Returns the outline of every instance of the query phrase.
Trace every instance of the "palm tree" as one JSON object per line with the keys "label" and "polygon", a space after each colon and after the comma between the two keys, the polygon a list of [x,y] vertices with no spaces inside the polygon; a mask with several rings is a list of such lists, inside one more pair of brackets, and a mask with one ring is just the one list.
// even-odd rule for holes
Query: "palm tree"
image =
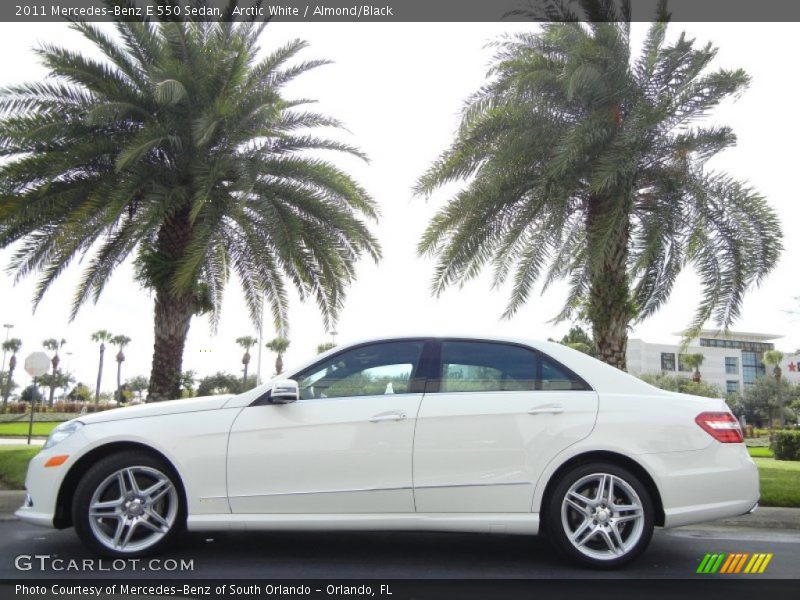
{"label": "palm tree", "polygon": [[[540,31],[520,34],[501,40],[486,83],[467,101],[454,142],[418,181],[415,193],[426,196],[447,183],[469,181],[434,217],[419,243],[419,252],[437,257],[432,289],[438,295],[449,286],[471,280],[487,265],[492,265],[495,287],[514,279],[504,317],[510,318],[525,304],[536,281],[545,291],[555,280],[566,279],[571,287],[564,308],[555,319],[588,318],[599,359],[624,370],[628,330],[632,323],[649,317],[668,299],[676,277],[686,265],[694,266],[703,282],[702,296],[687,338],[711,318],[725,328],[736,319],[747,287],[762,280],[776,262],[782,247],[779,220],[762,196],[728,175],[706,169],[706,160],[737,141],[730,127],[691,125],[724,99],[741,94],[750,80],[743,70],[707,70],[717,51],[710,44],[700,47],[682,34],[672,44],[664,41],[669,18],[663,1],[638,57],[631,55],[629,2],[599,1],[579,3],[608,18],[543,24]],[[549,6],[578,4],[554,1]]]}
{"label": "palm tree", "polygon": [[6,379],[3,391],[3,408],[6,408],[9,396],[12,388],[13,380],[13,373],[16,367],[17,361],[16,355],[22,347],[22,341],[18,338],[11,338],[3,342],[2,346],[3,352],[11,352]]}
{"label": "palm tree", "polygon": [[[289,285],[317,302],[326,325],[336,320],[358,259],[366,254],[377,260],[380,248],[362,218],[377,218],[376,206],[364,189],[339,167],[307,151],[329,150],[365,158],[355,147],[314,134],[321,127],[340,127],[339,121],[307,109],[309,99],[288,99],[283,88],[299,75],[328,61],[319,60],[293,61],[307,43],[297,39],[261,57],[258,39],[267,23],[116,21],[115,35],[90,23],[71,23],[104,57],[99,60],[46,42],[38,51],[51,76],[43,81],[6,88],[0,96],[0,146],[5,159],[0,169],[0,248],[18,244],[10,265],[18,279],[34,271],[42,274],[33,300],[36,306],[56,278],[75,257],[83,257],[86,266],[72,304],[72,317],[88,298],[97,301],[116,266],[134,256],[138,282],[154,294],[154,342],[149,399],[178,398],[184,346],[193,314],[208,313],[216,324],[223,291],[232,271],[239,278],[252,321],[259,326],[262,304],[265,298],[278,331],[286,331]],[[233,0],[227,5],[230,12],[239,4]]]}
{"label": "palm tree", "polygon": [[267,343],[266,347],[277,354],[275,365],[276,375],[283,373],[283,355],[290,345],[290,341],[284,337],[279,336]]}
{"label": "palm tree", "polygon": [[[781,428],[785,426],[785,418],[783,404],[783,399],[781,393],[781,386],[782,372],[780,365],[784,357],[783,353],[777,350],[769,350],[764,353],[763,357],[763,361],[766,366],[773,366],[773,375],[777,384],[776,387],[777,403]],[[770,429],[772,429],[772,423],[770,419]]]}
{"label": "palm tree", "polygon": [[117,388],[116,395],[117,402],[122,402],[121,385],[121,372],[122,364],[125,360],[124,349],[131,341],[131,337],[119,334],[121,335],[116,335],[109,341],[119,349],[116,355],[117,369]]}
{"label": "palm tree", "polygon": [[257,339],[251,336],[244,336],[236,339],[236,343],[244,349],[244,354],[242,358],[243,370],[243,386],[247,383],[248,367],[251,357],[249,351],[251,347],[258,343]]}
{"label": "palm tree", "polygon": [[113,335],[106,330],[102,329],[93,333],[91,336],[92,341],[100,343],[99,350],[99,362],[97,380],[95,394],[95,403],[98,404],[100,396],[100,391],[104,361],[105,343],[112,341]]}
{"label": "palm tree", "polygon": [[685,354],[680,357],[680,359],[686,367],[694,370],[692,380],[696,383],[700,383],[701,379],[701,374],[698,368],[704,363],[704,355],[700,353],[693,353],[691,354]]}
{"label": "palm tree", "polygon": [[58,352],[66,343],[65,339],[48,338],[42,342],[42,346],[46,349],[55,352],[51,360],[52,368],[52,377],[48,379],[49,395],[48,402],[49,406],[53,406],[54,402],[54,395],[58,380],[58,367],[60,363],[60,358]]}

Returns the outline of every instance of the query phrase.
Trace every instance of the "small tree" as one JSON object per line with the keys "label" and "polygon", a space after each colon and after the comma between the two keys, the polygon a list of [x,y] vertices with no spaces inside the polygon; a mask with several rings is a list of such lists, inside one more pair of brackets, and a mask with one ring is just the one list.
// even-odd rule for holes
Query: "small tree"
{"label": "small tree", "polygon": [[562,337],[560,343],[574,349],[589,355],[594,356],[596,352],[596,349],[594,341],[588,333],[583,328],[578,325],[573,325],[566,335]]}
{"label": "small tree", "polygon": [[16,367],[17,361],[16,355],[21,348],[23,342],[18,338],[12,338],[3,342],[2,346],[3,352],[11,352],[11,356],[9,362],[9,367],[3,390],[3,408],[7,407],[8,398],[12,389],[13,381],[13,374]]}
{"label": "small tree", "polygon": [[277,337],[266,344],[266,347],[277,354],[275,365],[276,375],[283,373],[283,355],[290,345],[290,341],[284,337]]}
{"label": "small tree", "polygon": [[257,339],[251,336],[244,336],[236,339],[236,343],[244,349],[244,354],[242,358],[243,370],[243,376],[242,378],[243,384],[247,382],[248,374],[248,368],[251,357],[249,351],[251,347],[258,343]]}
{"label": "small tree", "polygon": [[198,387],[198,395],[203,396],[225,394],[235,394],[240,392],[241,388],[241,382],[237,375],[223,372],[218,372],[200,380]]}
{"label": "small tree", "polygon": [[67,399],[73,402],[87,402],[91,400],[92,394],[91,390],[87,386],[80,382],[78,382],[75,386],[67,395]]}
{"label": "small tree", "polygon": [[778,385],[776,387],[777,396],[776,400],[778,416],[779,418],[781,427],[785,427],[785,414],[783,408],[783,399],[781,393],[781,388],[780,384],[782,376],[780,365],[784,357],[783,353],[777,350],[770,350],[764,353],[763,361],[766,366],[773,366],[773,375]]}
{"label": "small tree", "polygon": [[336,344],[332,342],[325,342],[327,343],[322,343],[317,346],[317,353],[320,354],[324,353],[336,347]]}
{"label": "small tree", "polygon": [[149,381],[148,377],[141,375],[130,378],[126,381],[126,385],[132,392],[136,393],[139,400],[142,401],[143,399],[143,392],[148,389],[149,385]]}
{"label": "small tree", "polygon": [[692,354],[684,354],[680,356],[680,360],[690,369],[694,369],[692,380],[696,383],[700,383],[701,379],[701,374],[698,368],[704,363],[704,355],[699,353],[694,353]]}
{"label": "small tree", "polygon": [[190,397],[194,396],[195,390],[195,385],[197,378],[196,372],[193,370],[186,370],[181,373],[180,385],[182,397]]}

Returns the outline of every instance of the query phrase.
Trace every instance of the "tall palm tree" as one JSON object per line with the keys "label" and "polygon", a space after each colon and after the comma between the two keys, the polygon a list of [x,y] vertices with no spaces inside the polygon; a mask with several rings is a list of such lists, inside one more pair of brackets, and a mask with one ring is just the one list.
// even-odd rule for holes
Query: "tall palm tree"
{"label": "tall palm tree", "polygon": [[2,405],[5,410],[8,400],[13,383],[13,373],[16,367],[17,361],[16,355],[22,347],[22,340],[18,338],[11,338],[3,342],[2,347],[3,351],[11,353],[5,383],[3,390],[3,401]]}
{"label": "tall palm tree", "polygon": [[283,355],[289,347],[290,341],[286,338],[280,336],[266,343],[266,347],[277,354],[275,365],[276,375],[283,373]]}
{"label": "tall palm tree", "polygon": [[[777,406],[778,410],[781,428],[785,426],[785,419],[781,389],[782,372],[780,365],[784,358],[784,354],[777,350],[769,350],[764,353],[763,358],[764,365],[773,367],[773,373],[776,383]],[[772,427],[772,422],[770,422],[770,430]]]}
{"label": "tall palm tree", "polygon": [[118,351],[115,358],[117,363],[117,387],[116,396],[117,402],[122,402],[121,387],[121,372],[122,364],[125,360],[124,349],[131,341],[130,337],[120,334],[121,335],[116,335],[111,338],[110,342],[118,348]]}
{"label": "tall palm tree", "polygon": [[251,357],[249,351],[251,347],[258,343],[257,339],[251,336],[244,336],[236,339],[236,343],[244,349],[244,354],[242,358],[243,370],[243,387],[247,382],[248,368]]}
{"label": "tall palm tree", "polygon": [[0,169],[0,247],[18,244],[10,265],[18,279],[36,271],[42,274],[33,300],[36,305],[56,278],[75,257],[84,257],[86,266],[73,301],[72,316],[90,298],[97,301],[116,266],[133,256],[139,283],[155,294],[154,342],[149,399],[178,398],[184,346],[192,316],[206,311],[216,324],[224,288],[232,271],[239,278],[253,323],[260,323],[262,301],[265,297],[278,331],[286,330],[289,285],[316,301],[327,325],[335,322],[358,259],[366,253],[377,261],[380,247],[362,218],[377,218],[376,206],[364,189],[339,167],[307,151],[331,150],[365,158],[357,148],[316,134],[317,129],[340,127],[337,120],[307,109],[308,99],[287,99],[283,88],[300,74],[328,62],[323,60],[294,61],[307,44],[297,39],[261,57],[258,41],[266,23],[117,21],[115,35],[88,23],[71,23],[103,56],[100,60],[46,42],[37,50],[50,75],[45,81],[9,87],[0,93],[0,151],[6,159]]}
{"label": "tall palm tree", "polygon": [[[592,12],[596,22],[559,22],[543,24],[541,30],[500,40],[487,83],[468,99],[453,143],[418,181],[415,193],[427,196],[442,185],[468,179],[468,183],[436,214],[420,241],[419,252],[437,257],[433,293],[475,277],[487,264],[492,266],[496,287],[512,277],[511,294],[504,317],[511,317],[525,304],[536,281],[545,290],[556,280],[567,279],[571,291],[557,320],[583,316],[590,321],[599,359],[624,369],[628,330],[632,323],[649,317],[668,299],[676,277],[687,264],[695,267],[703,283],[702,295],[687,338],[711,318],[725,328],[738,316],[744,292],[772,269],[782,248],[778,218],[761,195],[728,175],[705,168],[706,160],[737,141],[730,127],[692,125],[721,101],[741,93],[750,80],[743,70],[707,70],[717,51],[710,45],[698,46],[683,34],[669,44],[665,38],[669,18],[664,1],[638,56],[633,56],[630,43],[630,3],[606,0],[580,2]],[[555,0],[549,6],[575,5]]]}
{"label": "tall palm tree", "polygon": [[99,342],[99,361],[95,395],[95,404],[99,403],[101,383],[103,370],[105,346],[105,342],[110,342],[113,336],[109,331],[102,329],[91,334],[91,340],[95,342]]}
{"label": "tall palm tree", "polygon": [[52,407],[54,403],[54,394],[59,380],[58,377],[58,367],[60,363],[59,350],[66,344],[66,340],[62,338],[62,339],[49,338],[42,342],[42,346],[46,349],[55,352],[51,360],[52,370],[52,377],[48,379],[49,393],[48,404]]}

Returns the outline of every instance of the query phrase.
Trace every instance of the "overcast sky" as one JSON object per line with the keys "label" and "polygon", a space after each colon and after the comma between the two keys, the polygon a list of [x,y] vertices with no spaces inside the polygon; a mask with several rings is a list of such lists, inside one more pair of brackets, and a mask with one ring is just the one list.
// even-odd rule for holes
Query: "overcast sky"
{"label": "overcast sky", "polygon": [[[463,99],[482,83],[492,51],[485,44],[503,34],[533,28],[526,24],[296,24],[276,23],[267,27],[261,46],[268,50],[299,36],[312,44],[302,58],[327,58],[336,62],[299,78],[289,89],[292,95],[319,98],[319,109],[344,121],[351,134],[341,133],[341,139],[358,144],[372,159],[368,165],[349,159],[336,159],[364,185],[380,206],[382,221],[372,228],[383,246],[384,258],[379,265],[362,261],[338,325],[339,342],[376,335],[416,332],[507,334],[534,338],[561,337],[570,325],[549,323],[564,302],[566,287],[554,286],[545,296],[535,295],[512,320],[500,320],[508,290],[490,291],[487,276],[433,299],[429,291],[433,262],[416,256],[415,245],[432,214],[447,198],[447,189],[427,202],[410,196],[414,181],[449,142],[456,127]],[[737,101],[722,105],[708,121],[732,125],[739,139],[738,147],[725,151],[711,165],[748,182],[766,196],[782,219],[786,251],[763,286],[748,293],[740,319],[732,329],[779,334],[778,349],[793,350],[800,347],[800,316],[794,315],[800,293],[800,236],[794,232],[798,221],[797,142],[800,137],[800,123],[795,116],[800,84],[786,63],[798,55],[800,23],[784,24],[672,24],[672,36],[685,29],[700,42],[712,41],[720,47],[717,66],[745,69],[752,77],[752,87]],[[97,348],[88,337],[100,327],[132,338],[122,376],[149,375],[153,341],[152,296],[134,283],[129,263],[118,269],[98,304],[85,307],[74,322],[68,322],[69,305],[80,271],[77,262],[52,288],[34,315],[30,303],[35,280],[31,277],[16,285],[4,270],[0,276],[0,319],[15,324],[11,334],[24,340],[21,357],[40,349],[43,338],[66,338],[62,364],[93,389],[97,366]],[[218,333],[212,336],[206,319],[194,318],[184,357],[184,367],[204,375],[219,370],[241,372],[241,353],[234,338],[256,333],[248,318],[236,280],[230,280]],[[0,86],[38,79],[46,74],[31,49],[40,41],[56,42],[72,48],[90,49],[77,34],[60,24],[5,24],[0,24]],[[688,325],[698,302],[699,286],[695,275],[689,270],[681,277],[668,304],[655,316],[634,328],[631,336],[654,342],[674,342],[673,333]],[[291,341],[286,364],[303,362],[314,354],[317,344],[328,340],[315,304],[300,304],[294,295],[290,313]],[[111,391],[115,378],[114,351],[108,352],[103,388]],[[264,352],[264,376],[272,374],[274,357]],[[647,24],[634,24],[635,40],[640,41]],[[0,266],[7,267],[10,250],[0,252]],[[15,381],[26,386],[27,378],[20,367]],[[268,339],[275,334],[268,326],[264,335]]]}

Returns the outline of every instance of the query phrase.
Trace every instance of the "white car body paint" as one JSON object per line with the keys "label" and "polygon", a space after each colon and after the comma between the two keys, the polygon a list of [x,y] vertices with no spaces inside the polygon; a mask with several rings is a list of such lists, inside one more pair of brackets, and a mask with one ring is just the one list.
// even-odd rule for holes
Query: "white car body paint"
{"label": "white car body paint", "polygon": [[[136,443],[155,449],[175,467],[185,490],[190,530],[256,529],[399,529],[525,533],[537,533],[544,491],[558,469],[572,458],[591,452],[612,452],[635,462],[650,475],[662,501],[667,528],[742,514],[756,505],[759,495],[758,473],[743,444],[717,442],[693,421],[701,411],[727,411],[723,400],[668,393],[558,343],[478,336],[463,339],[515,343],[540,351],[575,372],[591,386],[591,391],[545,391],[418,393],[301,400],[288,404],[250,405],[270,389],[274,380],[244,394],[171,401],[112,410],[80,417],[85,426],[59,444],[40,452],[30,463],[25,484],[33,504],[21,507],[16,514],[21,520],[53,527],[59,490],[69,470],[85,455],[109,443]],[[286,373],[292,375],[354,345],[338,347]],[[70,456],[62,466],[46,468],[43,463],[56,454]],[[463,336],[409,336],[413,338],[459,339]]]}

